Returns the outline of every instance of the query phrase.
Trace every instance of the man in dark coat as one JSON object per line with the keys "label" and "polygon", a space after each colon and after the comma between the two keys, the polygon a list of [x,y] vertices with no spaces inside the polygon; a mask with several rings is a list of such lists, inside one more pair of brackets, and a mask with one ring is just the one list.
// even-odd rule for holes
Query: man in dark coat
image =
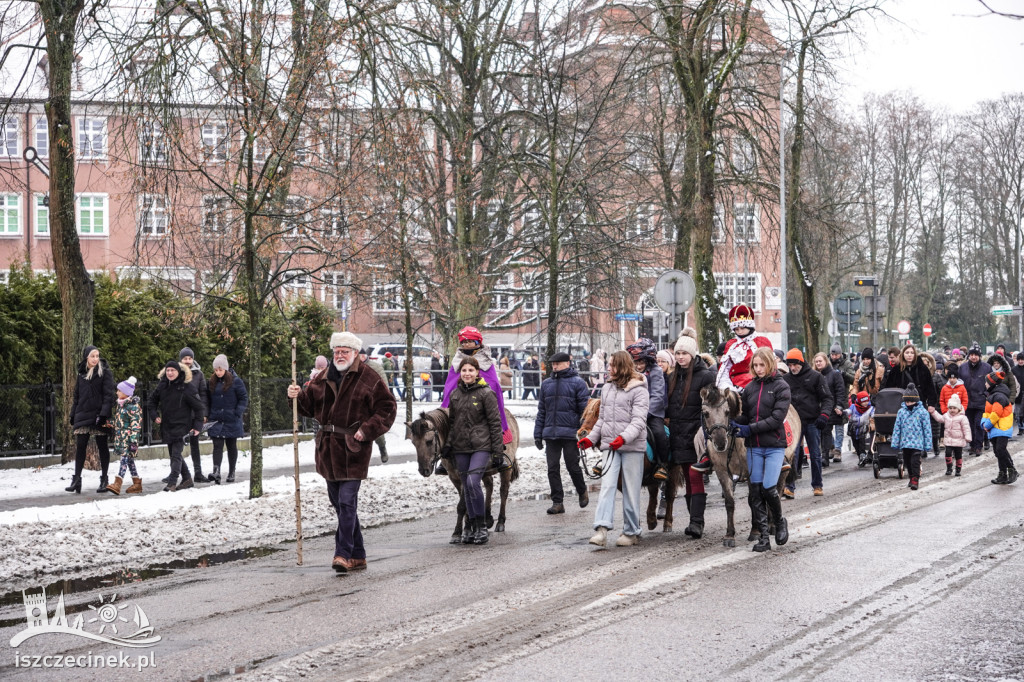
{"label": "man in dark coat", "polygon": [[982,355],[979,344],[975,343],[970,348],[967,354],[967,361],[960,365],[960,378],[963,382],[968,395],[968,407],[964,412],[971,425],[971,432],[970,455],[977,456],[981,455],[984,432],[980,425],[987,397],[985,378],[992,370],[990,365],[981,359]]}
{"label": "man in dark coat", "polygon": [[388,432],[396,417],[397,403],[385,382],[377,373],[359,361],[358,354],[362,344],[359,338],[347,331],[332,334],[330,345],[333,351],[333,361],[326,370],[313,378],[304,389],[293,383],[288,389],[288,398],[298,400],[298,414],[317,419],[322,426],[316,436],[316,470],[326,479],[329,498],[338,518],[335,553],[332,566],[339,574],[366,568],[366,555],[357,512],[359,487],[367,475],[374,440]]}
{"label": "man in dark coat", "polygon": [[587,487],[580,465],[576,434],[580,426],[583,413],[590,399],[590,390],[575,368],[571,368],[570,357],[566,352],[557,352],[549,358],[553,373],[541,386],[534,435],[537,448],[545,450],[552,506],[546,512],[552,514],[564,513],[563,499],[564,495],[559,461],[564,458],[566,467],[578,495],[580,507],[586,507],[589,502]]}
{"label": "man in dark coat", "polygon": [[[204,407],[203,423],[207,421],[209,415],[205,411],[209,403],[209,394],[207,381],[198,362],[195,361],[193,349],[186,347],[179,352],[179,364],[188,368],[192,375],[191,383],[197,390],[198,396]],[[201,460],[201,453],[198,435],[189,436],[189,443],[191,458],[193,465],[195,483],[208,482],[202,473]]]}
{"label": "man in dark coat", "polygon": [[[783,377],[791,389],[791,404],[796,410],[802,422],[802,439],[809,451],[812,475],[812,485],[815,497],[823,495],[822,467],[820,441],[820,432],[827,427],[829,418],[833,411],[833,399],[823,376],[808,366],[800,349],[793,348],[787,353],[786,362],[790,372]],[[795,497],[795,485],[797,478],[801,477],[803,460],[802,445],[798,443],[797,454],[797,466],[791,469],[788,475],[784,495],[791,499]]]}
{"label": "man in dark coat", "polygon": [[170,492],[194,487],[193,478],[182,456],[186,437],[198,435],[203,425],[205,407],[192,380],[192,373],[187,365],[181,365],[172,359],[158,375],[159,383],[149,398],[149,414],[156,415],[154,422],[158,424],[170,457],[171,472],[164,490]]}
{"label": "man in dark coat", "polygon": [[440,353],[436,350],[432,352],[431,367],[430,367],[432,391],[437,393],[437,398],[439,401],[443,394],[447,373],[446,369],[442,363]]}
{"label": "man in dark coat", "polygon": [[[842,401],[835,404],[834,409],[845,410],[849,403],[847,397],[851,392],[851,388],[854,382],[857,370],[857,366],[852,359],[842,352],[842,347],[838,342],[831,345],[829,358],[833,368],[839,372],[843,379],[845,387],[845,391]],[[844,435],[843,419],[839,423],[833,422],[833,437],[834,447],[833,451],[834,461],[840,461]]]}
{"label": "man in dark coat", "polygon": [[537,388],[540,384],[540,366],[536,355],[532,355],[523,368],[523,399],[530,397],[537,398]]}
{"label": "man in dark coat", "polygon": [[847,398],[848,390],[841,373],[828,363],[819,371],[822,375],[832,398],[832,409],[829,416],[828,425],[821,433],[822,445],[823,466],[829,466],[829,458],[838,463],[841,459],[841,445],[837,447],[833,432],[838,431],[841,435],[845,417],[845,408],[848,404]]}

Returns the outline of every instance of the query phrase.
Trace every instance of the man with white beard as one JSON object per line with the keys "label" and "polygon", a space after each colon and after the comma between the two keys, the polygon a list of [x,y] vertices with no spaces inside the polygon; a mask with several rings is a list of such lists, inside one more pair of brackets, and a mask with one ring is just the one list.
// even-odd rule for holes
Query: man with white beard
{"label": "man with white beard", "polygon": [[316,436],[316,469],[327,481],[329,499],[338,516],[335,551],[332,566],[339,574],[366,569],[366,554],[357,513],[358,495],[362,480],[366,479],[374,440],[388,432],[396,417],[397,403],[387,386],[378,374],[359,360],[358,354],[362,344],[359,338],[348,332],[335,332],[330,339],[334,359],[325,372],[318,373],[303,389],[294,383],[287,388],[289,399],[298,398],[298,410],[301,415],[317,419],[321,426]]}

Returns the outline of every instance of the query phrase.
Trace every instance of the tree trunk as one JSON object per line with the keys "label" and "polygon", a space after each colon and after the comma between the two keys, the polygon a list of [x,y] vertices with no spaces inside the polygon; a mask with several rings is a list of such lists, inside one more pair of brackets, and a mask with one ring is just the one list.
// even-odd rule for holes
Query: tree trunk
{"label": "tree trunk", "polygon": [[262,336],[263,308],[257,301],[257,305],[248,305],[249,332],[250,336],[249,356],[250,366],[249,395],[250,432],[250,456],[251,460],[250,481],[250,498],[262,497],[262,435]]}
{"label": "tree trunk", "polygon": [[697,155],[696,162],[697,171],[695,200],[693,205],[694,225],[691,252],[691,273],[696,286],[696,297],[695,321],[700,347],[705,348],[715,348],[726,332],[725,319],[721,312],[722,302],[716,288],[714,277],[714,250],[712,242],[714,207],[714,116],[712,112],[690,126],[695,132],[694,148]]}
{"label": "tree trunk", "polygon": [[84,7],[84,0],[75,0],[65,3],[54,0],[43,0],[39,5],[45,31],[47,47],[49,96],[45,106],[50,143],[50,180],[49,187],[51,248],[62,308],[62,349],[63,417],[60,421],[63,431],[62,463],[68,462],[73,456],[74,435],[69,423],[70,412],[82,349],[92,343],[93,329],[94,286],[85,267],[76,225],[75,206],[75,146],[72,131],[71,84],[75,54],[75,38],[78,18]]}

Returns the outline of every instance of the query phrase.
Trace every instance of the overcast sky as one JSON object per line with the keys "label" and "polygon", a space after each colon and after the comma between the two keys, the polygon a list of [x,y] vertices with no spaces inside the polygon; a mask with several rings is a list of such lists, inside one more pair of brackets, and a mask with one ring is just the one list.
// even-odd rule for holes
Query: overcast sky
{"label": "overcast sky", "polygon": [[[1005,92],[1024,92],[1024,21],[988,15],[977,0],[890,0],[884,5],[892,18],[863,22],[858,31],[864,39],[863,46],[844,37],[836,37],[852,55],[839,60],[838,84],[847,101],[857,103],[867,91],[885,92],[891,90],[913,90],[925,101],[960,112],[980,100],[995,98]],[[989,5],[999,10],[1024,14],[1024,0],[992,0]]]}

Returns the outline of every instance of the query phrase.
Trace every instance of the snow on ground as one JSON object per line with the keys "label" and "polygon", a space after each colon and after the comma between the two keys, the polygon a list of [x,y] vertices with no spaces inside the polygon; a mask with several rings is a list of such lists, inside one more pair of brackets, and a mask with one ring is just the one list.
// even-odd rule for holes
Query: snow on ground
{"label": "snow on ground", "polygon": [[[264,449],[264,495],[257,499],[248,499],[248,481],[227,485],[209,485],[173,493],[149,493],[137,496],[96,496],[74,505],[30,506],[0,513],[0,533],[4,538],[4,552],[0,559],[0,591],[8,591],[44,576],[64,578],[110,572],[122,567],[135,569],[172,560],[284,541],[295,537],[294,478],[280,471],[294,462],[291,444]],[[414,462],[372,466],[360,492],[360,520],[364,527],[418,518],[443,510],[452,510],[458,499],[447,477],[421,477]],[[513,484],[510,497],[527,497],[548,491],[544,456],[533,446],[533,404],[509,405],[520,423],[520,479]],[[57,465],[39,470],[7,470],[0,477],[0,498],[11,499],[70,494],[63,491],[73,472],[73,465]],[[313,471],[301,475],[303,534],[308,537],[335,531],[337,519],[327,499],[325,481]],[[390,455],[414,454],[412,444],[404,439],[404,409],[400,406],[398,420],[386,439]],[[149,482],[167,475],[167,460],[138,461],[140,477]],[[313,442],[300,443],[300,464],[313,464]],[[98,472],[86,472],[82,489],[95,490]],[[240,453],[238,469],[247,471],[251,460]]]}

